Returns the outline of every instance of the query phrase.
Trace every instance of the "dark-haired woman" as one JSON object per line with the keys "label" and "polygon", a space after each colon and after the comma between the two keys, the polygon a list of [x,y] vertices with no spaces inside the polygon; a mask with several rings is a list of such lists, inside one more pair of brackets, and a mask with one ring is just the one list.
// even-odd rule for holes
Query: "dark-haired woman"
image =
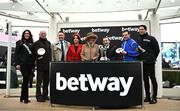
{"label": "dark-haired woman", "polygon": [[16,69],[21,71],[23,77],[23,81],[21,89],[20,103],[21,102],[27,103],[30,102],[28,98],[29,97],[28,94],[28,85],[29,79],[32,75],[32,71],[34,67],[35,55],[35,51],[34,44],[31,32],[29,31],[31,30],[26,30],[22,33],[22,37],[21,40],[20,40],[16,42],[15,55],[15,59]]}
{"label": "dark-haired woman", "polygon": [[66,58],[67,56],[67,61],[70,62],[76,62],[81,61],[81,56],[80,55],[82,48],[82,46],[80,36],[78,33],[74,33],[76,34],[73,34],[73,45],[72,43],[68,49],[67,54]]}

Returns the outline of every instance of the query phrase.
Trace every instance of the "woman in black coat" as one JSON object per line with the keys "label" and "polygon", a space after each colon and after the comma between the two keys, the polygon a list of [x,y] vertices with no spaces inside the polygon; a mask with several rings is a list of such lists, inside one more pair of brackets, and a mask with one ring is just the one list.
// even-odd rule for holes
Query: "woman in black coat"
{"label": "woman in black coat", "polygon": [[25,30],[22,35],[22,36],[21,40],[20,40],[16,42],[15,55],[15,59],[16,69],[21,71],[23,77],[23,81],[21,89],[20,103],[21,102],[27,103],[31,101],[27,98],[29,97],[28,94],[28,85],[29,79],[32,75],[33,74],[32,72],[34,67],[35,57],[35,49],[33,40],[32,35],[30,31],[31,30]]}

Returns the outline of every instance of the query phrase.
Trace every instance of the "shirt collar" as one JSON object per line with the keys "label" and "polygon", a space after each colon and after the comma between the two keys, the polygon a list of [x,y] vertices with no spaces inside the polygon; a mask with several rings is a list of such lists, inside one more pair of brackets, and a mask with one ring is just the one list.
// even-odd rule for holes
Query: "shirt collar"
{"label": "shirt collar", "polygon": [[108,49],[109,49],[110,45],[106,46],[103,46]]}
{"label": "shirt collar", "polygon": [[[62,39],[63,45],[65,43],[64,39],[63,41]],[[58,42],[61,44],[61,41]]]}

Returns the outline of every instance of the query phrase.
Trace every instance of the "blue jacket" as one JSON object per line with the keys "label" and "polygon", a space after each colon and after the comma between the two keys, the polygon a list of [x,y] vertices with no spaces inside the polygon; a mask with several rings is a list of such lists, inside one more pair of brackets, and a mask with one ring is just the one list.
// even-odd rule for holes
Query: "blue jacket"
{"label": "blue jacket", "polygon": [[137,45],[136,41],[132,40],[134,39],[129,38],[128,40],[124,40],[122,44],[121,43],[121,48],[125,49],[123,50],[127,52],[127,53],[128,54],[124,55],[123,60],[126,61],[136,61],[137,59],[138,54],[139,56],[139,52],[137,51],[138,47],[138,43]]}

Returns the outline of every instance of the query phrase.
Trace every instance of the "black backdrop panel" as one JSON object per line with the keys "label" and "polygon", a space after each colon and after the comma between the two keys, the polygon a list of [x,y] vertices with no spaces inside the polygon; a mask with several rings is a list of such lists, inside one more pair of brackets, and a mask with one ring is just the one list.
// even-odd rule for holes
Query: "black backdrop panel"
{"label": "black backdrop panel", "polygon": [[119,46],[121,42],[122,31],[127,30],[129,30],[131,35],[131,39],[132,38],[136,40],[138,36],[138,26],[111,26],[107,27],[80,27],[74,28],[76,27],[72,28],[60,28],[60,31],[63,31],[65,33],[66,37],[65,39],[70,42],[72,43],[72,35],[76,32],[78,32],[81,36],[82,38],[85,37],[88,32],[93,32],[98,35],[98,39],[97,42],[98,44],[102,44],[102,38],[106,36],[108,36],[110,40],[113,45]]}
{"label": "black backdrop panel", "polygon": [[[142,100],[142,74],[141,63],[139,62],[133,62],[111,63],[60,63],[52,62],[50,71],[51,75],[50,82],[50,91],[51,103],[56,104],[72,105],[99,106],[129,106],[142,105],[143,101]],[[100,78],[101,83],[103,79],[104,78],[109,78],[104,89],[100,91],[99,87],[95,90],[92,89],[90,84],[90,79],[87,79],[88,81],[85,82],[85,85],[88,89],[88,91],[84,91],[80,88],[82,84],[77,85],[73,85],[73,87],[75,87],[79,89],[73,91],[69,89],[68,84],[69,83],[66,83],[67,87],[63,90],[60,90],[56,87],[60,86],[64,86],[62,80],[58,79],[60,77],[64,78],[68,81],[71,77],[76,78],[79,80],[79,78],[83,73],[87,78],[87,74],[91,74],[94,82],[97,78]],[[129,78],[133,78],[132,82],[130,85],[129,90],[126,95],[119,95],[121,94],[119,93],[124,91],[124,86],[123,88],[122,81],[118,78],[123,78],[126,83],[131,79]],[[109,80],[110,77],[116,78],[117,82],[118,81],[116,85],[118,86],[119,90],[110,91],[108,88],[108,85],[113,82]],[[57,74],[60,73],[60,75]],[[60,82],[57,81],[62,81]]]}

